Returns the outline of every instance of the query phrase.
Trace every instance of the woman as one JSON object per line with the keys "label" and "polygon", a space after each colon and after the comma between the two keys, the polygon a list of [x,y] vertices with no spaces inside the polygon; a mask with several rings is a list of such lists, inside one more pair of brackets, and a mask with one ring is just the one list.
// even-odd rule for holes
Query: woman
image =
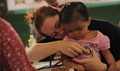
{"label": "woman", "polygon": [[[58,13],[60,13],[56,10],[50,7],[44,7],[46,6],[39,8],[34,14],[34,24],[38,32],[44,36],[48,36],[57,38],[62,39],[65,35],[64,29],[59,23],[59,18]],[[29,50],[31,51],[28,51],[28,56],[30,60],[31,60],[39,59],[40,57],[38,56],[43,56],[42,58],[45,58],[45,55],[47,56],[46,57],[50,55],[51,54],[47,54],[46,52],[46,54],[42,55],[43,51],[41,50],[43,49],[45,50],[46,48],[52,46],[52,48],[59,51],[61,50],[63,53],[69,56],[74,57],[78,55],[78,52],[75,51],[78,51],[74,49],[79,49],[75,47],[77,45],[69,45],[73,43],[72,42],[64,41],[57,41],[54,43],[56,43],[55,45],[51,45],[49,46],[49,43],[53,43],[54,42],[44,43],[48,45],[45,46],[45,48],[39,48],[39,44],[34,45],[37,47],[33,47]],[[106,70],[107,67],[106,64],[102,63],[99,59],[98,61],[98,56],[97,58],[95,53],[93,53],[93,56],[89,59],[80,61],[76,59],[73,59],[77,62],[82,63],[89,67],[101,70]],[[99,23],[98,22],[100,22],[95,20],[94,22],[92,19],[91,25],[93,26],[88,26],[93,28],[95,29],[102,30],[100,29],[99,28],[99,27],[100,26],[96,26],[94,25],[100,25],[106,28],[105,26],[109,26],[108,25],[113,27],[116,28],[115,26],[110,24],[107,21],[107,23],[103,21],[101,22],[103,23]],[[62,47],[64,49],[63,45],[67,47],[65,48],[69,48],[70,47],[72,48],[69,49],[65,52],[66,51],[62,51]],[[118,64],[120,64],[120,63],[119,63],[120,61],[119,61],[116,63]],[[94,23],[95,21],[97,23],[99,24],[96,24]],[[118,57],[117,55],[118,59],[117,60],[119,60],[119,55]],[[56,46],[57,45],[57,48],[53,46]],[[53,38],[48,39],[50,40]],[[102,24],[105,23],[107,24]],[[102,33],[104,32],[103,30]],[[81,47],[80,50],[82,47],[81,45]],[[50,51],[49,48],[48,50]],[[120,66],[120,65],[116,65],[119,66]],[[116,67],[119,68],[120,68],[120,67]],[[97,27],[98,27],[97,29],[96,27]],[[115,53],[114,51],[113,53]],[[98,64],[99,62],[99,66]],[[71,46],[72,46],[74,46],[72,47]],[[117,47],[116,48],[117,50]],[[68,53],[69,52],[71,53]]]}
{"label": "woman", "polygon": [[[41,43],[36,44],[35,47],[31,48],[28,52],[27,51],[28,57],[30,60],[31,62],[31,60],[40,59],[40,60],[47,57],[48,56],[55,53],[56,52],[60,51],[64,53],[66,55],[71,56],[69,57],[74,57],[78,55],[78,53],[82,54],[84,52],[82,51],[87,52],[83,47],[78,44],[74,42],[64,41],[65,42],[61,41],[55,41],[57,42],[42,43],[42,45],[39,44]],[[34,13],[34,17],[32,18],[33,17],[29,15],[27,15],[31,17],[31,18],[27,18],[29,22],[30,20],[31,22],[31,19],[34,19],[35,27],[38,33],[40,33],[42,36],[47,37],[48,37],[48,35],[52,36],[50,37],[51,38],[47,40],[49,41],[53,39],[51,37],[55,37],[57,32],[58,32],[58,36],[56,38],[62,39],[65,35],[62,33],[64,33],[63,31],[63,27],[60,27],[62,28],[58,30],[54,30],[56,29],[52,27],[54,27],[55,23],[60,23],[56,21],[60,20],[58,19],[58,15],[59,11],[56,11],[58,10],[51,8],[53,7],[45,7],[45,6],[40,8]],[[44,53],[44,50],[49,52],[45,53]],[[60,26],[58,25],[55,26],[57,28]],[[47,32],[47,34],[42,33],[44,32]],[[35,49],[39,49],[38,51]],[[51,48],[53,49],[48,49]],[[42,48],[39,48],[40,47]]]}

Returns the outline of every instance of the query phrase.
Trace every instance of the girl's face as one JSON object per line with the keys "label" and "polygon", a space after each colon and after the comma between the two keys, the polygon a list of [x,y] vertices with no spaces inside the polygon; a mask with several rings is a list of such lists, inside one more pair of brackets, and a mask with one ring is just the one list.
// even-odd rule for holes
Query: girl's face
{"label": "girl's face", "polygon": [[52,17],[47,17],[44,22],[41,28],[41,31],[45,34],[52,37],[61,39],[64,38],[65,35],[63,25],[62,27],[59,23],[59,17],[60,16],[56,15]]}
{"label": "girl's face", "polygon": [[77,22],[66,24],[68,25],[64,25],[65,31],[66,29],[67,35],[71,38],[72,38],[76,40],[83,39],[86,35],[88,32],[88,28],[90,21],[84,22],[86,21],[82,22],[84,21],[75,21]]}

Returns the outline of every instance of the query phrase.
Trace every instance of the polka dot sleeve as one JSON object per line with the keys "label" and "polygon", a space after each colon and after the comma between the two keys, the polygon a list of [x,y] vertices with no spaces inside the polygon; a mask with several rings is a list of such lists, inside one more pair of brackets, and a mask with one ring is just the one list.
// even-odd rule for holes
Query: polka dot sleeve
{"label": "polka dot sleeve", "polygon": [[23,44],[21,40],[16,32],[11,25],[12,24],[10,24],[4,20],[5,19],[0,18],[0,71],[35,71],[35,70],[30,63],[27,58],[24,48]]}

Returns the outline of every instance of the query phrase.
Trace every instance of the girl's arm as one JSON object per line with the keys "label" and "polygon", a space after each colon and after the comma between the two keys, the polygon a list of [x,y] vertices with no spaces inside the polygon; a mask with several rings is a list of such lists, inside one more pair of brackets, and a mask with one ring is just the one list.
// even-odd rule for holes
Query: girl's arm
{"label": "girl's arm", "polygon": [[115,60],[112,54],[109,50],[102,50],[101,52],[104,57],[106,60],[109,66],[108,71],[116,71],[116,65]]}

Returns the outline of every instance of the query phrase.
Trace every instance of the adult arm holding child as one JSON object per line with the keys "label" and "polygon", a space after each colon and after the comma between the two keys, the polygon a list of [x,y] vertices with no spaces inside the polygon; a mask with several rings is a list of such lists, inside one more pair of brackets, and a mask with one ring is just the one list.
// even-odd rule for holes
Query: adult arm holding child
{"label": "adult arm holding child", "polygon": [[91,70],[91,69],[95,71],[106,71],[107,69],[107,65],[101,62],[101,61],[97,55],[94,49],[93,48],[92,56],[90,58],[84,59],[73,58],[74,61],[81,64],[85,67],[86,67],[87,70]]}

